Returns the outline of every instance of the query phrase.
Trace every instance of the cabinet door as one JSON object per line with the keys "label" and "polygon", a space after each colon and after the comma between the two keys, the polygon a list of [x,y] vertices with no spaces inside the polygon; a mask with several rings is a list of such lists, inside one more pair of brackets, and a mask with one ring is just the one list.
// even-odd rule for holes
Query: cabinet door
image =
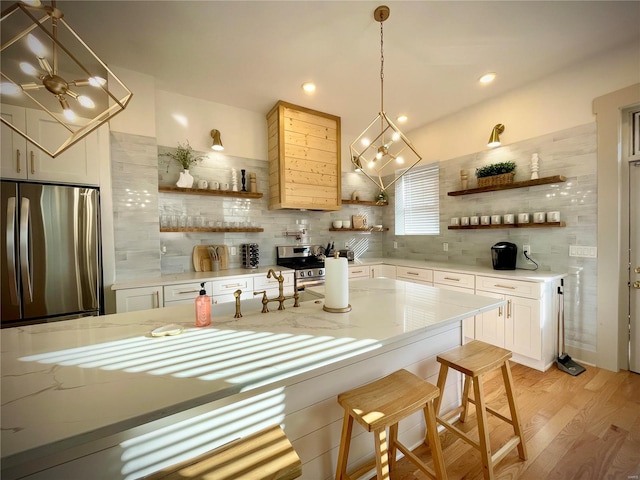
{"label": "cabinet door", "polygon": [[[500,307],[496,309],[476,315],[475,330],[475,338],[490,344],[501,347],[505,347],[505,307]],[[491,292],[478,291],[477,294],[483,296],[501,299],[505,298],[503,295]]]}
{"label": "cabinet door", "polygon": [[[468,317],[463,320],[463,343],[467,343],[466,341],[472,340],[478,337],[477,336],[475,330],[476,316],[472,317]],[[474,291],[471,289],[446,284],[442,284],[434,283],[433,286],[436,287],[449,290],[457,291],[465,293],[474,294]]]}
{"label": "cabinet door", "polygon": [[[26,139],[14,131],[3,123],[0,123],[1,132],[0,151],[0,177],[8,179],[27,179],[27,158]],[[2,118],[15,125],[24,128],[25,120],[25,109],[2,104]]]}
{"label": "cabinet door", "polygon": [[507,302],[505,324],[505,342],[504,347],[514,352],[530,358],[540,360],[542,355],[541,338],[540,301],[538,300],[519,297],[507,296]]}
{"label": "cabinet door", "polygon": [[396,278],[400,280],[423,284],[433,286],[433,270],[429,269],[417,268],[401,266],[396,266]]}
{"label": "cabinet door", "polygon": [[[194,304],[196,297],[200,295],[201,283],[205,283],[204,287],[206,294],[213,300],[212,294],[213,288],[212,282],[195,282],[193,283],[188,283],[172,285],[166,285],[163,290],[164,294],[164,306],[184,304]],[[215,303],[212,300],[211,303]]]}
{"label": "cabinet door", "polygon": [[371,278],[375,278],[382,277],[394,279],[396,278],[396,267],[392,265],[375,265],[370,267],[371,274]]}
{"label": "cabinet door", "polygon": [[116,290],[116,312],[119,313],[161,308],[163,305],[163,294],[162,287],[159,286],[155,287],[147,287],[122,290]]}
{"label": "cabinet door", "polygon": [[[99,178],[98,131],[93,131],[66,151],[53,159],[37,147],[31,146],[34,156],[34,165],[33,170],[29,172],[29,178],[33,180],[62,182],[76,184],[99,185]],[[61,125],[44,112],[26,109],[26,122],[28,135],[46,148],[56,150],[68,137],[69,132]]]}

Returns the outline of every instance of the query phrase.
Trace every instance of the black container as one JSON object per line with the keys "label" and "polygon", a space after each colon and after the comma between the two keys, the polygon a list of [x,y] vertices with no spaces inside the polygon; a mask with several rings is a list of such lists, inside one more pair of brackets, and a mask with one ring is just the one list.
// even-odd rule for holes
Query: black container
{"label": "black container", "polygon": [[492,246],[491,249],[493,269],[498,270],[516,270],[517,251],[517,247],[515,244],[508,242],[499,242]]}

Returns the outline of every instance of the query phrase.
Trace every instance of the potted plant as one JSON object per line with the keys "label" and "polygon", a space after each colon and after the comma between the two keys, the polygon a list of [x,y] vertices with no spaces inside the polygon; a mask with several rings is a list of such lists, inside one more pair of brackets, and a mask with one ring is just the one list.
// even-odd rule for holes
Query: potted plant
{"label": "potted plant", "polygon": [[478,179],[478,187],[489,186],[513,183],[513,179],[515,174],[514,169],[515,171],[516,166],[515,162],[509,161],[507,162],[501,162],[489,165],[476,169],[476,176]]}
{"label": "potted plant", "polygon": [[194,181],[193,177],[190,175],[189,170],[192,165],[197,163],[203,159],[203,157],[195,155],[192,148],[187,140],[184,145],[179,143],[175,152],[169,152],[161,154],[160,156],[164,156],[172,158],[180,164],[184,170],[181,174],[176,184],[178,187],[191,188]]}

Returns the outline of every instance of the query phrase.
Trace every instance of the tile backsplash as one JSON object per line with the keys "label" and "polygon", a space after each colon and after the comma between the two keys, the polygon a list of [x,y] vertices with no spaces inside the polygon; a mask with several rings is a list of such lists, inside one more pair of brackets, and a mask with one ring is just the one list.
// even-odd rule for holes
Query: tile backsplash
{"label": "tile backsplash", "polygon": [[[156,145],[155,139],[119,133],[111,135],[117,282],[165,274],[193,271],[192,254],[194,246],[204,244],[225,244],[239,248],[242,243],[259,243],[261,265],[275,264],[275,246],[296,244],[296,238],[284,234],[305,230],[302,243],[335,244],[336,248],[348,246],[360,257],[396,257],[474,265],[491,266],[490,247],[498,241],[509,241],[517,244],[520,253],[523,244],[531,245],[531,256],[542,270],[568,273],[565,289],[567,344],[595,353],[596,323],[596,259],[569,257],[569,245],[596,246],[596,123],[569,129],[506,146],[440,162],[440,234],[433,236],[395,236],[393,188],[389,191],[390,205],[384,208],[344,204],[341,211],[268,210],[268,165],[266,161],[235,157],[218,153],[199,152],[205,159],[189,171],[195,178],[232,184],[232,169],[236,169],[239,178],[241,168],[256,174],[258,191],[265,195],[258,199],[158,193],[158,185],[175,185],[181,169],[175,161],[157,155],[172,149]],[[475,186],[475,168],[492,163],[511,160],[517,163],[515,181],[527,180],[531,177],[530,165],[533,152],[539,155],[539,177],[562,175],[568,179],[562,183],[462,196],[448,196],[447,192],[461,189],[460,170],[468,171],[470,188]],[[546,228],[471,230],[447,230],[451,217],[529,212],[559,211],[566,228]],[[208,222],[264,228],[258,233],[159,233],[159,218],[163,215],[187,215]],[[373,200],[378,191],[374,184],[355,172],[342,172],[342,198],[349,198],[357,190],[363,200]],[[349,219],[354,215],[366,215],[369,224],[382,224],[391,230],[383,233],[329,232],[332,221]],[[241,266],[241,256],[230,257],[230,266]],[[518,267],[532,268],[519,259]]]}

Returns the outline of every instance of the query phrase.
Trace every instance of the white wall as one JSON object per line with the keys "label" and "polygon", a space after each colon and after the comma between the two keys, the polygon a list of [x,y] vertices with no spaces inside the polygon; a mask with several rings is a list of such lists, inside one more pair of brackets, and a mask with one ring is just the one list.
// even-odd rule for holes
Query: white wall
{"label": "white wall", "polygon": [[[267,135],[266,112],[260,113],[208,101],[175,93],[157,90],[155,93],[157,140],[158,145],[173,147],[188,140],[195,151],[211,151],[211,140],[210,133],[212,129],[220,130],[225,155],[254,159],[267,160]],[[176,115],[183,119],[183,122],[177,120]]]}
{"label": "white wall", "polygon": [[504,144],[509,144],[592,122],[596,119],[591,109],[594,98],[638,82],[640,78],[640,56],[638,52],[638,44],[634,43],[580,63],[503,95],[483,102],[467,109],[406,133],[426,163],[445,160],[484,150],[493,126],[498,123],[505,124],[505,132],[500,136]]}
{"label": "white wall", "polygon": [[111,131],[116,131],[136,135],[152,137],[156,137],[155,98],[155,77],[119,67],[112,67],[113,71],[118,77],[133,93],[130,103],[124,111],[117,115],[109,122]]}

